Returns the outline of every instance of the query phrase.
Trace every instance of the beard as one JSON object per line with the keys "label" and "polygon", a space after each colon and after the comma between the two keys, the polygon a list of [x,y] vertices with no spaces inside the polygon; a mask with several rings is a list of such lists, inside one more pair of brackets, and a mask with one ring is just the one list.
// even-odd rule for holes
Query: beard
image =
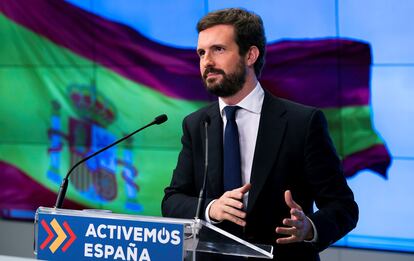
{"label": "beard", "polygon": [[[242,89],[244,84],[246,80],[246,68],[244,60],[240,59],[236,67],[235,73],[226,74],[223,70],[210,67],[206,68],[202,76],[203,82],[208,92],[219,97],[229,97],[235,94]],[[220,80],[214,79],[209,81],[207,78],[208,73],[212,73],[221,74],[223,78]]]}

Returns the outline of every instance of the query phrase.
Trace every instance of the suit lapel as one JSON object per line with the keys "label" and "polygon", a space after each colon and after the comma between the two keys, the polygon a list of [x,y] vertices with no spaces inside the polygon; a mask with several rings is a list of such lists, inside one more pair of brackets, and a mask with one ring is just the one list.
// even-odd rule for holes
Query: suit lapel
{"label": "suit lapel", "polygon": [[[213,197],[221,196],[223,193],[223,181],[222,170],[223,162],[222,164],[223,142],[223,124],[221,116],[219,110],[218,102],[208,108],[207,113],[210,117],[211,122],[208,130],[209,140],[209,155],[207,183],[208,190],[207,188],[208,197],[209,195]],[[204,137],[204,134],[201,136]]]}
{"label": "suit lapel", "polygon": [[257,138],[253,162],[250,182],[252,187],[249,193],[247,213],[250,213],[256,201],[259,194],[262,189],[278,155],[280,146],[283,139],[287,122],[284,117],[285,109],[281,102],[266,91],[263,103]]}

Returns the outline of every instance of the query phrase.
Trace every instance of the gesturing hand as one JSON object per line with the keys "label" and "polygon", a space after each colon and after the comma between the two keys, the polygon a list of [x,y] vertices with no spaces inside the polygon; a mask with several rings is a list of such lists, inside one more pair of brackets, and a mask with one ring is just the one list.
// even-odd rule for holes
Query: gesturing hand
{"label": "gesturing hand", "polygon": [[230,191],[225,192],[221,197],[213,202],[210,208],[209,213],[210,218],[215,219],[213,220],[220,221],[227,220],[241,226],[245,226],[246,224],[245,220],[246,214],[243,210],[243,202],[242,204],[243,195],[249,191],[252,185],[248,183],[241,187]]}
{"label": "gesturing hand", "polygon": [[284,235],[288,235],[288,237],[280,238],[275,241],[280,244],[284,244],[296,242],[300,242],[304,240],[311,240],[313,237],[313,228],[310,222],[302,210],[301,206],[299,205],[293,200],[291,192],[287,190],[284,195],[286,203],[290,210],[291,217],[283,219],[283,224],[288,227],[277,227],[275,232]]}

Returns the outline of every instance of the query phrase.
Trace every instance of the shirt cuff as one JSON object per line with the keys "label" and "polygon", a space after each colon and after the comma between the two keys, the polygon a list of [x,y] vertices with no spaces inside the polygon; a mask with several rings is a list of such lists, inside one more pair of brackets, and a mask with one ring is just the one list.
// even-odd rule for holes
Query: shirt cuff
{"label": "shirt cuff", "polygon": [[214,225],[217,224],[222,223],[219,221],[215,221],[211,219],[210,219],[209,215],[209,211],[211,207],[211,206],[215,201],[216,200],[212,200],[207,206],[205,212],[205,220],[210,223]]}
{"label": "shirt cuff", "polygon": [[306,217],[310,222],[312,226],[313,231],[313,235],[314,235],[312,239],[310,240],[304,240],[304,242],[315,243],[317,242],[318,238],[318,234],[315,226],[312,220],[308,217]]}

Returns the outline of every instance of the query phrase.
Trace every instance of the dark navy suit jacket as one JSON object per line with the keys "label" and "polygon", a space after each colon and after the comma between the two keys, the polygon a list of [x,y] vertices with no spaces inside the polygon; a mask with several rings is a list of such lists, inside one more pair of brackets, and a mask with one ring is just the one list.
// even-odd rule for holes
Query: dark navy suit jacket
{"label": "dark navy suit jacket", "polygon": [[[326,119],[320,110],[275,97],[265,91],[264,99],[256,144],[250,181],[252,185],[248,198],[246,226],[238,235],[250,242],[274,245],[274,255],[276,260],[319,260],[318,253],[342,237],[355,227],[358,219],[358,207],[344,177],[341,164],[328,133]],[[212,119],[208,130],[209,140],[209,165],[206,190],[207,195],[203,210],[209,202],[223,195],[223,125],[217,101],[187,116],[183,122],[182,147],[170,186],[166,187],[162,205],[163,216],[183,218],[194,218],[196,210],[198,195],[202,185],[204,169],[204,127],[202,123],[207,115]],[[279,236],[275,231],[276,226],[283,226],[282,220],[291,216],[284,200],[284,192],[289,189],[292,193],[293,198],[303,209],[306,215],[314,222],[318,235],[318,243],[309,243],[305,242],[282,245],[274,243]],[[218,226],[233,233],[234,225],[229,222],[222,222]],[[319,210],[314,213],[313,208],[314,201]]]}

